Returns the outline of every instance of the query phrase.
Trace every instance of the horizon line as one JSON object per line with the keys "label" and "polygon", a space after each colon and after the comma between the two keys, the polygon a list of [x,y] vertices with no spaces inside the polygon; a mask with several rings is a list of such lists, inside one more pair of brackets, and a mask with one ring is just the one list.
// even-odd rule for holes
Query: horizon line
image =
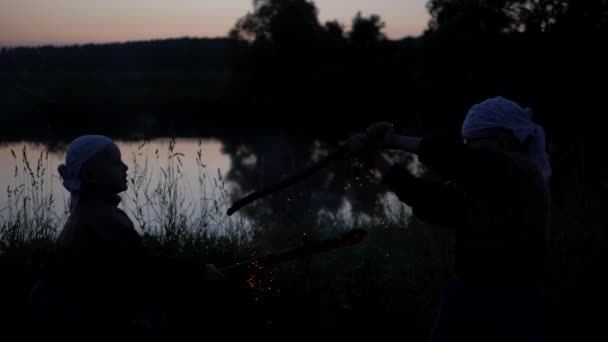
{"label": "horizon line", "polygon": [[[187,35],[185,36],[175,36],[155,38],[130,39],[122,40],[95,41],[85,42],[52,42],[10,43],[0,42],[0,48],[30,48],[53,47],[59,48],[64,47],[72,47],[92,45],[102,45],[121,44],[145,42],[149,42],[169,40],[190,39],[207,39],[211,40],[218,39],[231,39],[227,36],[191,36]],[[395,38],[386,36],[386,40],[391,41],[399,41],[412,38],[418,38],[424,35],[424,31],[416,35],[406,35],[400,38]]]}

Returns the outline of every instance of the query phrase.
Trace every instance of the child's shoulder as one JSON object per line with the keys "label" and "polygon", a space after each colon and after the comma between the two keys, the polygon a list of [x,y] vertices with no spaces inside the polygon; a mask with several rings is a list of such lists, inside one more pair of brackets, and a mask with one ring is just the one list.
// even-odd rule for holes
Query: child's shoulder
{"label": "child's shoulder", "polygon": [[81,206],[78,211],[78,218],[80,222],[95,226],[98,225],[102,225],[109,228],[119,226],[129,228],[133,228],[134,226],[131,220],[123,210],[115,206],[106,204],[94,205],[87,204]]}

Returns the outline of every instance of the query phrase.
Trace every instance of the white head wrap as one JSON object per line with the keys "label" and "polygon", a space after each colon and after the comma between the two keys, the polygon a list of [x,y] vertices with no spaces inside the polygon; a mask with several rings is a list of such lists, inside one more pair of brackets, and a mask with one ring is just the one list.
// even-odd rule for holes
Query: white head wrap
{"label": "white head wrap", "polygon": [[543,128],[532,121],[532,110],[529,108],[524,109],[517,103],[502,97],[493,97],[473,106],[469,111],[462,126],[462,136],[466,137],[478,131],[491,128],[504,128],[510,130],[519,142],[523,143],[530,138],[530,142],[527,155],[539,168],[545,179],[548,181],[552,172],[549,158],[546,151],[545,140],[545,133]]}
{"label": "white head wrap", "polygon": [[68,149],[66,156],[66,162],[57,168],[62,178],[64,187],[70,192],[70,211],[73,211],[78,202],[81,188],[80,171],[83,164],[107,146],[113,142],[110,138],[99,135],[84,135],[72,141]]}

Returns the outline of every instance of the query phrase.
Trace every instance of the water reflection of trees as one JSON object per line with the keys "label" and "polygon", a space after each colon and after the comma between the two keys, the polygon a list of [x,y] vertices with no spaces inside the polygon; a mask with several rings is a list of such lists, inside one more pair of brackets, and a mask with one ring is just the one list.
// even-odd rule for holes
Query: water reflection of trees
{"label": "water reflection of trees", "polygon": [[[329,225],[333,223],[337,225],[362,223],[384,219],[383,197],[386,190],[368,161],[362,156],[339,160],[313,176],[242,209],[248,216],[259,218],[268,225],[313,225],[320,222]],[[284,177],[300,171],[326,156],[336,146],[313,138],[304,139],[294,138],[284,134],[278,134],[244,141],[224,141],[224,151],[231,156],[232,166],[227,176],[229,180],[238,184],[238,192],[233,195],[236,198],[275,183]]]}

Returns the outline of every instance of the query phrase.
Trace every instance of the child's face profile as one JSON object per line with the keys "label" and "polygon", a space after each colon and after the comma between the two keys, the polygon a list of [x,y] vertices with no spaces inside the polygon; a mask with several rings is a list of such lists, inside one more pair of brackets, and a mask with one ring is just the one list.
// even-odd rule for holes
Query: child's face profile
{"label": "child's face profile", "polygon": [[92,158],[84,164],[81,174],[82,180],[87,184],[92,185],[96,188],[116,193],[122,192],[128,189],[127,180],[127,173],[128,167],[121,159],[121,154],[117,145],[113,143],[107,146]]}

